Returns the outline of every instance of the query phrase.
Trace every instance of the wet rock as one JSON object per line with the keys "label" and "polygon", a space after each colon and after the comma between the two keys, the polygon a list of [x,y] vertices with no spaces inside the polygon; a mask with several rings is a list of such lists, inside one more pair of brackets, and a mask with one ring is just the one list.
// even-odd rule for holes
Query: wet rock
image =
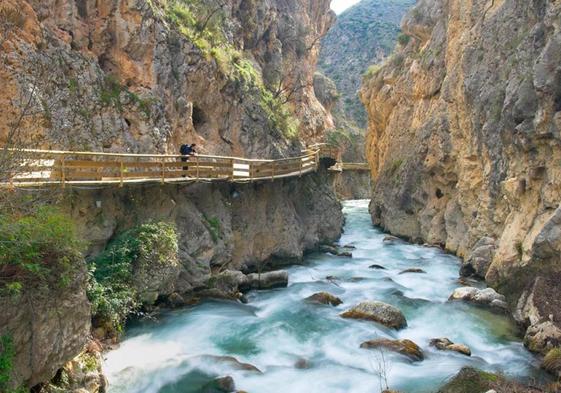
{"label": "wet rock", "polygon": [[340,248],[334,245],[321,245],[319,248],[320,251],[325,253],[329,253],[336,256],[343,257],[352,257],[352,249],[346,247]]}
{"label": "wet rock", "polygon": [[404,270],[399,273],[400,275],[405,274],[411,273],[422,274],[426,274],[426,271],[422,270],[424,269],[416,268],[411,268]]}
{"label": "wet rock", "polygon": [[364,301],[339,315],[344,318],[367,320],[379,323],[387,327],[395,329],[401,329],[406,327],[407,323],[404,315],[399,309],[391,305],[378,301]]}
{"label": "wet rock", "polygon": [[264,273],[254,273],[247,275],[249,286],[253,289],[269,289],[287,287],[288,283],[288,272],[283,270],[279,271],[276,271]]}
{"label": "wet rock", "polygon": [[374,264],[369,266],[369,269],[386,270],[386,268],[384,266],[376,264]]}
{"label": "wet rock", "polygon": [[474,276],[484,278],[491,264],[495,250],[495,239],[488,237],[483,237],[475,244],[470,254],[463,264],[460,271],[460,275],[466,277]]}
{"label": "wet rock", "polygon": [[537,393],[543,390],[532,387],[523,386],[515,381],[509,380],[503,376],[486,372],[470,367],[464,367],[461,371],[438,390],[438,393],[469,393],[488,392],[492,391],[504,393],[511,393],[515,392],[526,393]]}
{"label": "wet rock", "polygon": [[307,369],[311,368],[311,364],[309,360],[302,358],[301,358],[297,360],[294,366],[297,369]]}
{"label": "wet rock", "polygon": [[230,376],[223,377],[217,378],[205,385],[202,389],[202,393],[231,393],[236,391],[234,379]]}
{"label": "wet rock", "polygon": [[402,243],[404,243],[404,241],[396,236],[388,235],[384,237],[383,242],[386,245],[392,245]]}
{"label": "wet rock", "polygon": [[462,287],[455,290],[450,297],[449,300],[459,300],[469,302],[502,310],[508,310],[508,305],[504,296],[498,293],[493,288],[488,288],[481,290],[474,287]]}
{"label": "wet rock", "polygon": [[544,358],[541,367],[548,372],[554,376],[561,377],[561,348],[554,348],[549,351]]}
{"label": "wet rock", "polygon": [[561,342],[561,329],[552,321],[547,320],[542,322],[538,322],[529,326],[524,337],[524,344],[531,351],[545,354]]}
{"label": "wet rock", "polygon": [[179,294],[175,292],[170,295],[169,295],[167,299],[167,303],[170,307],[174,308],[183,307],[186,303],[185,299]]}
{"label": "wet rock", "polygon": [[331,276],[326,276],[326,280],[331,281],[336,281],[340,279],[336,276],[329,275]]}
{"label": "wet rock", "polygon": [[360,348],[373,349],[386,349],[395,352],[399,353],[409,358],[414,361],[422,361],[424,357],[423,353],[420,347],[412,341],[407,339],[399,340],[379,339],[367,341],[361,344]]}
{"label": "wet rock", "polygon": [[560,345],[561,341],[561,298],[559,286],[561,275],[557,274],[551,274],[547,277],[537,277],[532,285],[527,288],[522,294],[517,303],[514,315],[515,319],[520,323],[528,327],[524,339],[525,346],[532,351],[545,355],[552,349]]}
{"label": "wet rock", "polygon": [[240,271],[227,270],[214,275],[209,279],[208,287],[216,289],[226,293],[236,293],[240,290],[249,289],[250,285],[248,277]]}
{"label": "wet rock", "polygon": [[230,356],[201,355],[193,358],[195,359],[212,362],[218,363],[225,364],[236,370],[248,371],[251,372],[262,373],[262,371],[252,364],[240,362],[239,360],[234,357]]}
{"label": "wet rock", "polygon": [[460,344],[456,344],[447,338],[438,338],[430,340],[430,345],[435,347],[440,350],[447,351],[454,351],[463,354],[467,356],[471,356],[471,350],[466,345]]}
{"label": "wet rock", "polygon": [[321,292],[314,294],[307,298],[306,297],[306,301],[312,303],[328,305],[337,306],[343,303],[341,299],[329,293],[325,292]]}

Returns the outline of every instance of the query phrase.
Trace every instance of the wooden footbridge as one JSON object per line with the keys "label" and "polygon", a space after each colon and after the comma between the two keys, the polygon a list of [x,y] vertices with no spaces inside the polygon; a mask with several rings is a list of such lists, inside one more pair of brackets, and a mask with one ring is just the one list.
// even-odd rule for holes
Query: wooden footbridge
{"label": "wooden footbridge", "polygon": [[126,184],[153,183],[179,183],[199,181],[227,181],[239,183],[297,177],[318,170],[321,158],[328,158],[337,163],[330,169],[335,171],[352,170],[368,170],[368,165],[362,163],[356,164],[340,163],[340,150],[325,144],[316,144],[303,151],[301,156],[283,159],[268,160],[206,155],[191,155],[186,163],[183,156],[178,155],[127,154],[66,151],[34,150],[26,149],[14,151],[18,158],[18,164],[12,172],[7,181],[0,182],[0,187],[41,187],[55,185],[64,187],[68,185],[72,186],[113,185],[122,187]]}

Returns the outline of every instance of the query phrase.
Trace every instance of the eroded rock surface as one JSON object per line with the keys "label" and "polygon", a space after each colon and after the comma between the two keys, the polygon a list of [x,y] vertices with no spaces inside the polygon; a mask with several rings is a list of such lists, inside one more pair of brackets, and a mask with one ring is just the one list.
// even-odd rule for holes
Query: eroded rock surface
{"label": "eroded rock surface", "polygon": [[[501,1],[423,0],[403,19],[402,30],[410,38],[401,44],[384,66],[365,82],[361,94],[370,118],[367,151],[375,186],[370,210],[375,224],[380,225],[395,235],[441,245],[465,259],[464,274],[481,276],[507,296],[513,306],[523,294],[527,300],[537,280],[558,276],[561,270],[559,247],[561,239],[561,173],[559,163],[561,159],[561,66],[561,4],[557,1]],[[540,314],[540,321],[558,326],[560,310],[543,298],[531,302],[551,310]],[[549,286],[551,298],[561,298],[559,284]],[[537,319],[525,313],[533,307],[522,307],[518,316],[522,320]]]}
{"label": "eroded rock surface", "polygon": [[424,359],[424,355],[420,347],[412,341],[407,339],[399,340],[379,339],[375,339],[377,340],[372,340],[362,343],[360,347],[368,349],[384,349],[396,352],[408,357],[410,359],[414,361],[421,361]]}
{"label": "eroded rock surface", "polygon": [[397,308],[391,305],[378,301],[365,301],[355,306],[341,314],[341,317],[345,318],[367,320],[379,323],[387,327],[395,329],[401,329],[407,327],[407,322],[402,312]]}

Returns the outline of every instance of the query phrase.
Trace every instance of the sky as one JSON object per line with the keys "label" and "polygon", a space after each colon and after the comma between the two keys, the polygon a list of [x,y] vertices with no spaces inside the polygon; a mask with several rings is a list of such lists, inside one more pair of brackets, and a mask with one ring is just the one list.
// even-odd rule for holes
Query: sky
{"label": "sky", "polygon": [[332,0],[331,3],[331,7],[338,15],[346,9],[359,2],[361,0]]}

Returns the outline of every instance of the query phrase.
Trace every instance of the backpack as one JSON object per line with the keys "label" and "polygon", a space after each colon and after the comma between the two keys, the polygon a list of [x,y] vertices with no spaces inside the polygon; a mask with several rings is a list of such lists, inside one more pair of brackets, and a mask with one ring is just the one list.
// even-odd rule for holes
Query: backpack
{"label": "backpack", "polygon": [[183,155],[189,155],[191,154],[193,150],[190,146],[191,145],[183,144],[180,148],[180,154]]}

